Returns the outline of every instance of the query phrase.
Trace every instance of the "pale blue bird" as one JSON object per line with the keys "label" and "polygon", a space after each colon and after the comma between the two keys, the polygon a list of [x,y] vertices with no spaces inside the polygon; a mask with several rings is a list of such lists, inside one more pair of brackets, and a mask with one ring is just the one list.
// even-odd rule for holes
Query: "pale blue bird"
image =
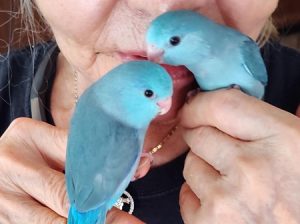
{"label": "pale blue bird", "polygon": [[68,139],[66,165],[66,177],[67,191],[71,206],[68,219],[68,224],[104,224],[107,212],[122,194],[134,175],[141,155],[145,133],[151,120],[158,115],[166,113],[171,108],[171,97],[173,90],[172,81],[165,69],[155,63],[147,61],[133,61],[121,65],[112,70],[83,93],[78,102],[71,122]]}
{"label": "pale blue bird", "polygon": [[237,86],[246,93],[260,99],[263,98],[266,84],[268,79],[266,69],[257,44],[249,37],[231,28],[214,22],[203,16],[195,12],[186,10],[179,10],[165,13],[156,18],[150,25],[146,37],[148,58],[157,62],[173,65],[184,65],[194,74],[197,82],[202,90],[206,91]]}

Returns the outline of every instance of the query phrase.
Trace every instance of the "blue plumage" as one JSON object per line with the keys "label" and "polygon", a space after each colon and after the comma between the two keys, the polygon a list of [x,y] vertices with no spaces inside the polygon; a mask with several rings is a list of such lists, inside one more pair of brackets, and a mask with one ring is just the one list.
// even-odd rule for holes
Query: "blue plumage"
{"label": "blue plumage", "polygon": [[[172,81],[163,67],[148,61],[134,61],[118,66],[88,88],[80,98],[71,121],[67,147],[66,174],[67,191],[71,205],[68,221],[69,224],[104,224],[107,211],[111,208],[122,194],[132,178],[138,164],[146,131],[150,121],[160,113],[161,109],[159,105],[162,100],[169,102],[172,94]],[[164,107],[162,112],[166,112]]]}
{"label": "blue plumage", "polygon": [[186,10],[179,10],[165,13],[156,18],[151,24],[147,33],[148,57],[158,62],[174,65],[185,65],[194,75],[199,85],[202,90],[212,90],[229,87],[233,85],[238,85],[246,93],[261,99],[264,95],[265,87],[268,80],[266,69],[257,44],[249,37],[231,28],[218,24],[195,12]]}

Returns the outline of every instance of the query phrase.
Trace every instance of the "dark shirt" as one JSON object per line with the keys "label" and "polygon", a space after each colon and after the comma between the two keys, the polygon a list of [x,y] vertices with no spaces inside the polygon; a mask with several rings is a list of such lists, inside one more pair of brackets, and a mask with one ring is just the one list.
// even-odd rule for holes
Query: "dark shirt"
{"label": "dark shirt", "polygon": [[[49,42],[24,49],[12,52],[7,56],[0,57],[0,136],[4,132],[10,123],[17,117],[31,117],[53,123],[49,109],[49,97],[56,69],[57,56],[59,51],[55,43]],[[182,173],[185,155],[183,155],[178,158],[163,166],[153,169],[143,178],[130,184],[127,190],[133,196],[135,204],[135,210],[133,214],[148,224],[182,224],[178,202],[180,187],[184,181]],[[269,76],[269,80],[265,95],[265,101],[273,105],[294,114],[300,102],[300,55],[297,51],[282,46],[277,43],[268,43],[262,50],[262,54],[265,61]]]}

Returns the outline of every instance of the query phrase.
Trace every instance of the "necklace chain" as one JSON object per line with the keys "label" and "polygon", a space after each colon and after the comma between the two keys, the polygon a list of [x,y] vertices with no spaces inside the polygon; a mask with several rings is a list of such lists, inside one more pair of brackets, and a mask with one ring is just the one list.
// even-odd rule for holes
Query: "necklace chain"
{"label": "necklace chain", "polygon": [[171,129],[167,135],[168,136],[165,136],[161,142],[150,150],[149,153],[151,155],[152,155],[158,151],[162,149],[166,141],[174,134],[178,127],[177,125],[175,126]]}
{"label": "necklace chain", "polygon": [[79,75],[78,77],[78,72],[74,69],[73,68],[74,83],[74,99],[75,105],[77,104],[79,97],[78,83]]}

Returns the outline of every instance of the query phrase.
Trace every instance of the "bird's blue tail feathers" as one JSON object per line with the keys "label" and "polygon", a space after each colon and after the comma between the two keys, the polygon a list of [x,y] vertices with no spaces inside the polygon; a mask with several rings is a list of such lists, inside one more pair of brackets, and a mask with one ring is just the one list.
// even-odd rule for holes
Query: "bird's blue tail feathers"
{"label": "bird's blue tail feathers", "polygon": [[106,211],[102,210],[104,209],[99,208],[86,212],[79,212],[75,207],[73,203],[69,211],[68,220],[67,224],[105,224],[106,215]]}

